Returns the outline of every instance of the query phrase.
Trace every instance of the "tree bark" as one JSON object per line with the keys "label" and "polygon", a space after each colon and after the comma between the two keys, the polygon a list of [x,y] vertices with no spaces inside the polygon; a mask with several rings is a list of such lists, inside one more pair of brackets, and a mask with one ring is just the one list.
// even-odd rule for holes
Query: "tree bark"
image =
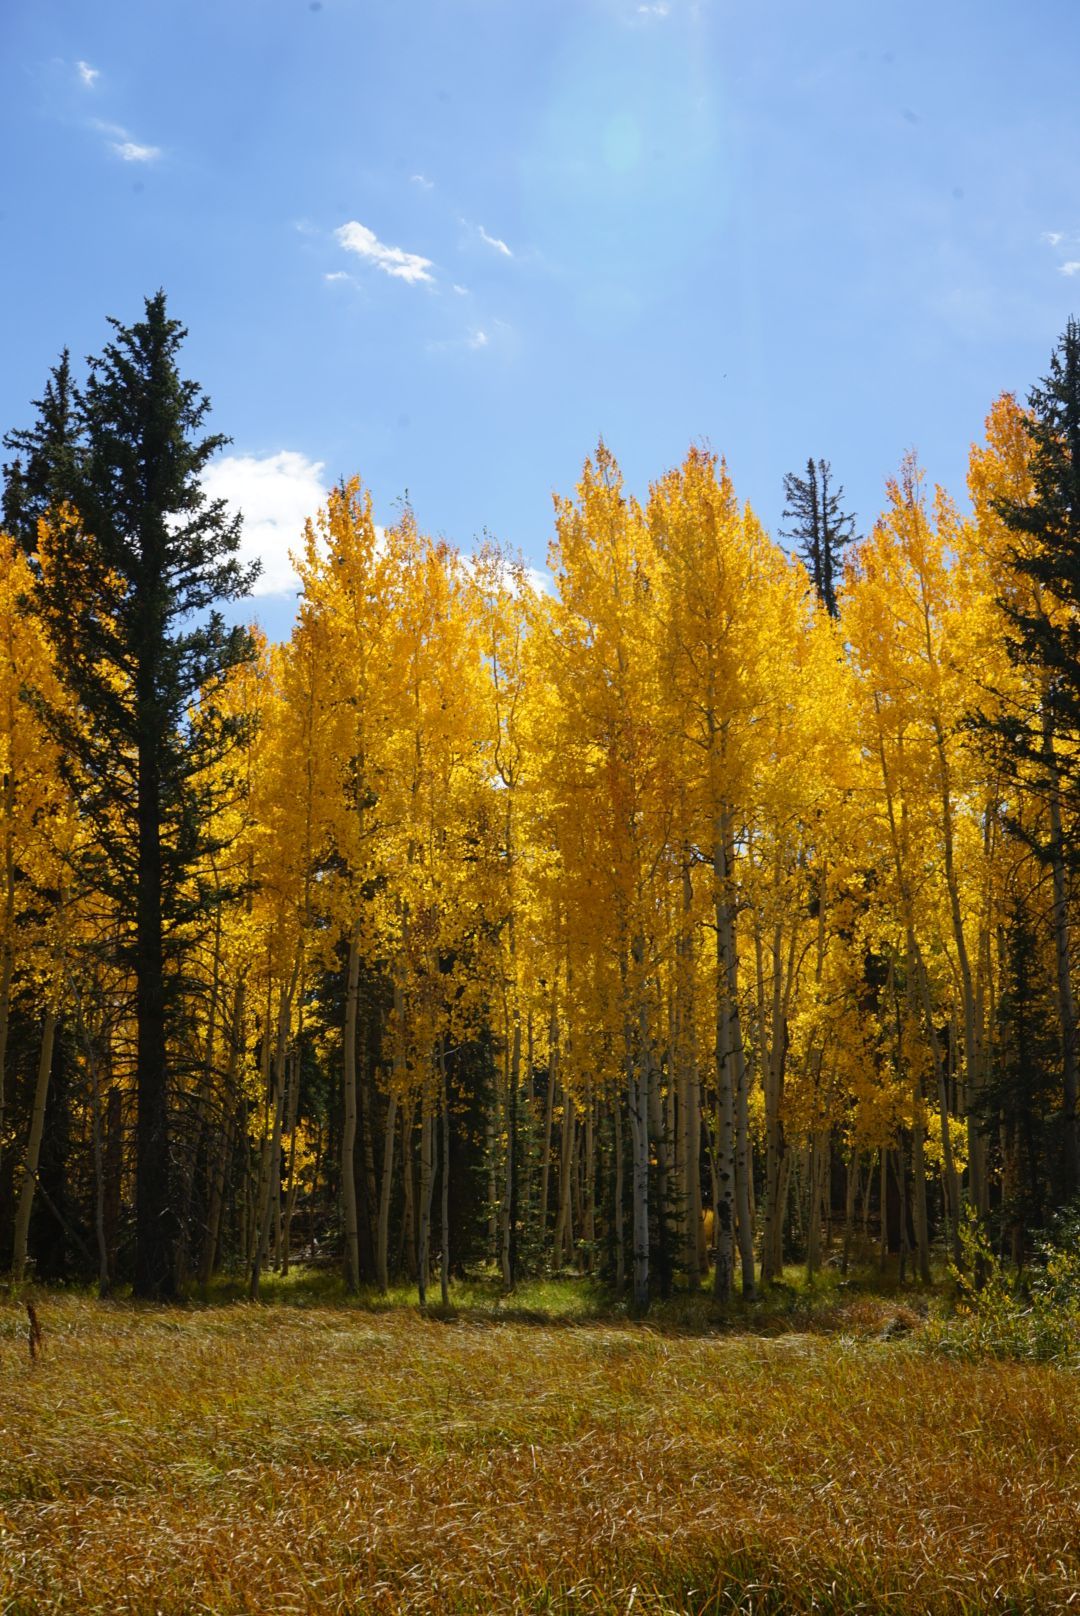
{"label": "tree bark", "polygon": [[15,1222],[13,1243],[12,1276],[14,1283],[20,1284],[25,1276],[29,1228],[37,1179],[47,1099],[54,1055],[57,1014],[53,1005],[46,1008],[31,1117],[31,1124]]}
{"label": "tree bark", "polygon": [[355,1173],[355,1147],[357,1120],[357,1088],[356,1057],[360,956],[360,926],[355,923],[350,934],[343,1043],[343,1124],[340,1165],[340,1173],[345,1242],[347,1288],[354,1294],[360,1289],[360,1269],[358,1218]]}
{"label": "tree bark", "polygon": [[147,1299],[171,1299],[175,1294],[175,1260],[177,1222],[173,1201],[173,1167],[169,1123],[166,1013],[162,913],[163,872],[161,844],[161,797],[155,668],[148,660],[141,661],[137,676],[141,734],[138,743],[136,917],[136,1237],[134,1295]]}

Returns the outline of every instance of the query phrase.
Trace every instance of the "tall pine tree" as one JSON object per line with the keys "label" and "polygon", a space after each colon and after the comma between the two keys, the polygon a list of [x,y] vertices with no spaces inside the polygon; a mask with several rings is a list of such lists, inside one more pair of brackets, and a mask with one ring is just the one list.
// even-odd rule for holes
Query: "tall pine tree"
{"label": "tall pine tree", "polygon": [[830,484],[831,468],[828,461],[809,459],[804,478],[791,473],[784,476],[785,504],[783,520],[793,520],[794,526],[782,535],[796,541],[820,599],[832,617],[838,614],[836,587],[841,570],[843,547],[854,538],[854,516],[843,512],[841,503],[845,494],[842,486],[833,489]]}
{"label": "tall pine tree", "polygon": [[33,427],[4,434],[3,447],[15,451],[15,459],[3,465],[4,490],[2,504],[2,524],[5,531],[18,540],[27,556],[37,549],[38,523],[57,503],[57,496],[69,471],[75,436],[75,395],[69,351],[65,348],[49,376],[41,399],[33,401],[38,417]]}
{"label": "tall pine tree", "polygon": [[136,1001],[136,1295],[165,1298],[174,1292],[178,1221],[174,1151],[170,1123],[170,1067],[177,1059],[184,978],[184,938],[204,915],[208,897],[195,875],[208,851],[210,763],[238,740],[238,723],[213,716],[213,686],[253,653],[247,630],[226,626],[216,604],[246,594],[258,570],[237,560],[241,520],[202,492],[201,472],[227,438],[200,434],[210,405],[198,384],[181,377],[176,358],[187,331],[168,315],[162,291],[145,301],[145,318],[127,327],[112,319],[114,338],[90,364],[86,387],[70,389],[71,430],[60,452],[49,460],[49,422],[44,410],[36,428],[10,440],[27,453],[52,516],[37,601],[56,648],[58,671],[74,702],[74,720],[55,709],[45,713],[62,744],[84,814],[95,829],[97,882],[120,899],[119,909],[132,917],[121,942],[134,974]]}
{"label": "tall pine tree", "polygon": [[1078,1072],[1078,1025],[1072,990],[1068,871],[1080,865],[1066,822],[1080,814],[1080,498],[1080,324],[1071,318],[1051,357],[1049,375],[1030,391],[1025,424],[1031,440],[1030,499],[996,501],[997,512],[1017,540],[1011,558],[1018,577],[1029,584],[1001,601],[1010,626],[1006,644],[1012,662],[1026,671],[1029,701],[1006,710],[997,727],[1016,772],[1045,804],[1045,818],[1031,831],[1014,824],[1052,873],[1062,1068],[1061,1195],[1070,1197],[1080,1186],[1080,1141],[1077,1130]]}

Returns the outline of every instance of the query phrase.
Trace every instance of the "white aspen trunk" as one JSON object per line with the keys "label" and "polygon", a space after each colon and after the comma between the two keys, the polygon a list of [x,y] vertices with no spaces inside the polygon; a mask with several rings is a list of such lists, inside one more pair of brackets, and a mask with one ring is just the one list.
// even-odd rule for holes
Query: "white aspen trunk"
{"label": "white aspen trunk", "polygon": [[31,1117],[31,1123],[15,1222],[13,1243],[12,1276],[14,1284],[21,1284],[25,1276],[29,1228],[37,1179],[47,1099],[54,1053],[57,1016],[55,1008],[49,1004],[45,1014]]}
{"label": "white aspen trunk", "polygon": [[509,1059],[506,1065],[504,1099],[505,1143],[503,1191],[500,1206],[499,1248],[501,1273],[504,1289],[509,1293],[514,1287],[512,1252],[512,1217],[514,1190],[516,1130],[516,1112],[520,1074],[521,1052],[521,1028],[520,1019],[515,1010],[509,1049]]}
{"label": "white aspen trunk", "polygon": [[679,955],[676,987],[677,1055],[680,1079],[680,1129],[684,1167],[685,1221],[684,1259],[691,1293],[699,1290],[703,1268],[703,1240],[700,1162],[701,1152],[701,1094],[696,1045],[692,935],[689,930],[693,899],[689,859],[685,858],[682,867],[682,921],[678,941]]}
{"label": "white aspen trunk", "polygon": [[621,1297],[624,1293],[626,1280],[624,1215],[623,1208],[625,1190],[624,1177],[624,1145],[620,1098],[617,1092],[612,1097],[614,1140],[614,1202],[613,1213],[615,1236],[616,1266],[615,1285],[617,1295]]}
{"label": "white aspen trunk", "polygon": [[669,1230],[668,1203],[669,1185],[668,1146],[660,1086],[660,1076],[656,1061],[650,1058],[647,1063],[648,1071],[650,1132],[653,1140],[656,1158],[656,1218],[660,1294],[664,1296],[669,1294],[671,1286],[671,1251]]}
{"label": "white aspen trunk", "polygon": [[913,1127],[912,1145],[913,1199],[912,1205],[913,1219],[916,1244],[916,1261],[921,1282],[928,1285],[931,1281],[929,1230],[923,1125],[917,1119]]}
{"label": "white aspen trunk", "polygon": [[[375,1233],[372,1220],[376,1216],[379,1203],[379,1189],[376,1170],[374,1119],[374,1108],[371,1102],[371,1088],[363,1055],[364,1046],[362,1038],[358,1043],[357,1081],[358,1093],[358,1121],[362,1136],[362,1158],[365,1192],[363,1215],[366,1249],[369,1253],[373,1250]],[[358,1206],[357,1223],[360,1228],[360,1210]]]}
{"label": "white aspen trunk", "polygon": [[560,1141],[559,1199],[553,1249],[556,1268],[560,1268],[569,1260],[572,1253],[573,1237],[571,1222],[571,1199],[570,1194],[573,1158],[574,1112],[571,1098],[564,1085],[562,1097],[563,1102]]}
{"label": "white aspen trunk", "polygon": [[353,927],[350,935],[343,1040],[343,1124],[340,1165],[341,1189],[344,1224],[347,1287],[354,1294],[359,1290],[360,1271],[358,1215],[355,1176],[355,1147],[357,1120],[357,1085],[356,1058],[360,957],[360,927],[358,921]]}
{"label": "white aspen trunk", "polygon": [[587,1269],[590,1273],[594,1270],[596,1229],[595,1224],[595,1104],[591,1078],[587,1085],[585,1111],[584,1169],[585,1177],[585,1189],[583,1211],[583,1240],[586,1249],[585,1253]]}
{"label": "white aspen trunk", "polygon": [[848,1275],[853,1237],[860,1173],[859,1154],[852,1146],[849,1150],[846,1165],[845,1202],[845,1217],[841,1266],[841,1273],[844,1278]]}
{"label": "white aspen trunk", "polygon": [[542,1251],[547,1247],[551,1155],[553,1138],[553,1121],[556,1081],[557,1055],[557,1024],[555,1008],[553,1001],[550,1024],[548,1066],[543,1128],[543,1145],[541,1163],[539,1218]]}
{"label": "white aspen trunk", "polygon": [[632,1292],[634,1313],[641,1315],[647,1311],[649,1303],[649,1082],[648,1025],[642,978],[644,955],[644,939],[635,936],[632,948],[635,988],[637,999],[637,1048],[629,1028],[626,1040],[628,1104],[631,1132],[632,1171],[631,1186],[632,1208]]}
{"label": "white aspen trunk", "polygon": [[285,1133],[289,1140],[289,1152],[286,1194],[281,1227],[281,1273],[286,1276],[289,1271],[293,1218],[298,1187],[295,1171],[296,1139],[296,1129],[299,1103],[300,1069],[301,1052],[298,1046],[293,1052],[292,1063],[292,1076],[288,1086],[288,1100],[285,1122]]}
{"label": "white aspen trunk", "polygon": [[[911,894],[908,886],[906,853],[907,845],[906,811],[901,807],[901,825],[898,825],[892,787],[887,764],[883,736],[879,733],[879,754],[895,863],[905,920],[907,958],[915,963],[927,1039],[931,1048],[937,1078],[947,1226],[951,1222],[951,1239],[954,1261],[959,1265],[961,1258],[959,1235],[959,1191],[948,1125],[949,1106],[946,1077],[933,1023],[933,1014],[928,979],[915,934]],[[880,700],[875,694],[875,707],[880,718]]]}
{"label": "white aspen trunk", "polygon": [[388,1290],[388,1244],[397,1101],[395,1090],[391,1089],[388,1100],[383,1146],[382,1178],[380,1186],[376,1249],[376,1276],[380,1291],[384,1296]]}
{"label": "white aspen trunk", "polygon": [[236,988],[234,1003],[233,1028],[225,1079],[224,1114],[221,1119],[211,1175],[207,1223],[199,1274],[200,1286],[205,1294],[212,1276],[217,1255],[225,1197],[225,1179],[234,1123],[235,1080],[238,1067],[246,996],[246,986],[242,981]]}
{"label": "white aspen trunk", "polygon": [[428,1281],[430,1266],[430,1234],[434,1179],[433,1107],[429,1079],[421,1103],[421,1138],[417,1272],[419,1303],[422,1308],[426,1306]]}
{"label": "white aspen trunk", "polygon": [[728,961],[730,949],[730,900],[725,852],[725,824],[719,814],[715,821],[712,854],[716,940],[715,982],[715,1041],[714,1054],[717,1090],[716,1179],[714,1240],[716,1255],[714,1294],[719,1304],[726,1305],[732,1294],[736,1196],[735,1179],[736,1164],[735,1085]]}
{"label": "white aspen trunk", "polygon": [[415,1210],[413,1150],[415,1099],[410,1099],[408,1104],[401,1109],[402,1137],[403,1184],[404,1198],[401,1237],[401,1250],[398,1265],[400,1271],[402,1254],[406,1261],[410,1278],[415,1277],[416,1252],[416,1215]]}
{"label": "white aspen trunk", "polygon": [[819,1235],[820,1228],[819,1145],[818,1134],[811,1134],[808,1150],[809,1160],[808,1180],[809,1184],[806,1256],[806,1274],[808,1281],[813,1279],[820,1266]]}
{"label": "white aspen trunk", "polygon": [[912,932],[909,927],[907,942],[909,958],[914,958],[928,1039],[936,1072],[946,1218],[954,1262],[959,1266],[962,1259],[959,1235],[959,1185],[954,1163],[951,1136],[948,1124],[949,1114],[947,1076],[933,1025],[932,1008],[926,971]]}
{"label": "white aspen trunk", "polygon": [[449,1222],[450,1127],[445,1049],[441,1039],[439,1053],[441,1089],[442,1156],[440,1194],[441,1232],[440,1277],[442,1307],[449,1308],[450,1241]]}
{"label": "white aspen trunk", "polygon": [[252,1301],[258,1299],[261,1269],[265,1264],[269,1247],[270,1222],[274,1209],[274,1188],[280,1191],[281,1136],[284,1110],[287,1049],[292,1001],[299,975],[300,958],[299,951],[290,984],[281,988],[274,1056],[271,1095],[272,1119],[265,1180],[260,1186],[261,1199],[255,1232],[254,1251],[249,1292]]}
{"label": "white aspen trunk", "polygon": [[[783,1276],[784,1236],[793,1158],[786,1140],[784,1117],[784,1095],[789,1038],[788,1011],[795,975],[796,927],[791,927],[788,942],[786,970],[783,961],[783,934],[781,924],[774,925],[772,948],[773,968],[771,999],[771,1035],[766,1084],[766,1199],[762,1259],[762,1278],[772,1281]],[[776,883],[780,882],[780,860],[777,854]]]}
{"label": "white aspen trunk", "polygon": [[898,1193],[899,1246],[898,1267],[898,1283],[903,1284],[906,1279],[906,1272],[909,1249],[907,1227],[906,1166],[902,1129],[898,1134],[897,1148],[893,1156],[894,1170]]}
{"label": "white aspen trunk", "polygon": [[981,1217],[989,1207],[985,1165],[985,1142],[980,1131],[977,1107],[979,1095],[980,1055],[977,1047],[973,980],[964,927],[954,859],[954,836],[950,778],[943,736],[939,725],[935,719],[944,837],[944,867],[953,935],[961,977],[964,1030],[964,1107],[967,1116],[969,1189],[971,1205]]}
{"label": "white aspen trunk", "polygon": [[750,1301],[756,1298],[754,1239],[754,1217],[752,1187],[752,1149],[749,1130],[748,1073],[739,1025],[738,1006],[735,1002],[732,1019],[736,1075],[735,1107],[736,1127],[736,1189],[737,1231],[743,1298]]}

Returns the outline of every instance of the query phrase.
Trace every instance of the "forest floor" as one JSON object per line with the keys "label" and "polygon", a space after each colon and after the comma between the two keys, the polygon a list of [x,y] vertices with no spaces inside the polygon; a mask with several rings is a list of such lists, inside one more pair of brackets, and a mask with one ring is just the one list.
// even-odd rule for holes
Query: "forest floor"
{"label": "forest floor", "polygon": [[668,1303],[644,1324],[621,1320],[599,1294],[576,1282],[547,1282],[499,1304],[492,1285],[457,1286],[454,1314],[423,1317],[401,1294],[388,1304],[345,1303],[327,1274],[268,1283],[263,1305],[230,1301],[225,1287],[214,1305],[159,1309],[40,1290],[43,1354],[31,1362],[22,1301],[0,1299],[0,1614],[55,1613],[587,1612],[591,1613],[1060,1611],[1080,1602],[1080,1375],[1055,1365],[947,1361],[919,1345],[919,1304],[831,1286],[801,1300],[795,1288],[719,1330],[705,1301]]}

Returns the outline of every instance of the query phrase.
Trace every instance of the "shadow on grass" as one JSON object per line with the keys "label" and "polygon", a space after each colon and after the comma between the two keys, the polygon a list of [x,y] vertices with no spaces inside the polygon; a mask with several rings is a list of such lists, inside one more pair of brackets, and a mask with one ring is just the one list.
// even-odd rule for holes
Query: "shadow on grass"
{"label": "shadow on grass", "polygon": [[496,1273],[475,1273],[453,1282],[450,1305],[444,1308],[437,1294],[420,1310],[414,1285],[395,1284],[385,1295],[371,1286],[351,1295],[337,1271],[299,1265],[286,1276],[270,1273],[263,1277],[258,1304],[249,1304],[246,1284],[240,1276],[216,1278],[206,1297],[192,1296],[188,1306],[213,1308],[243,1304],[270,1307],[317,1308],[376,1315],[410,1312],[433,1324],[482,1327],[511,1325],[551,1329],[625,1326],[673,1336],[711,1336],[734,1333],[774,1336],[793,1333],[872,1334],[903,1320],[925,1317],[943,1296],[943,1284],[924,1288],[868,1268],[842,1276],[829,1269],[807,1282],[801,1269],[790,1269],[757,1299],[744,1301],[738,1294],[724,1307],[706,1287],[694,1294],[683,1289],[653,1302],[644,1317],[635,1316],[626,1300],[592,1279],[571,1274],[526,1280],[507,1295]]}
{"label": "shadow on grass", "polygon": [[[915,1327],[930,1314],[940,1312],[949,1297],[944,1267],[931,1288],[905,1283],[875,1268],[853,1269],[846,1278],[828,1268],[808,1282],[802,1268],[791,1267],[757,1299],[745,1300],[737,1293],[725,1308],[706,1287],[695,1293],[680,1288],[667,1298],[656,1298],[644,1316],[635,1316],[626,1299],[593,1279],[571,1273],[525,1280],[507,1295],[495,1270],[474,1272],[453,1282],[449,1307],[442,1307],[437,1282],[426,1308],[420,1309],[414,1284],[394,1284],[385,1295],[372,1286],[351,1295],[336,1268],[299,1263],[286,1275],[269,1272],[262,1277],[258,1302],[249,1301],[247,1277],[240,1273],[218,1275],[205,1295],[196,1291],[176,1305],[179,1312],[236,1308],[319,1310],[371,1317],[399,1315],[442,1327],[488,1328],[506,1326],[554,1329],[622,1328],[673,1337],[778,1336],[799,1334],[889,1337]],[[18,1301],[61,1294],[96,1297],[92,1288],[30,1285],[6,1291],[7,1300]],[[102,1302],[104,1307],[161,1314],[163,1304],[138,1300],[119,1290]]]}

